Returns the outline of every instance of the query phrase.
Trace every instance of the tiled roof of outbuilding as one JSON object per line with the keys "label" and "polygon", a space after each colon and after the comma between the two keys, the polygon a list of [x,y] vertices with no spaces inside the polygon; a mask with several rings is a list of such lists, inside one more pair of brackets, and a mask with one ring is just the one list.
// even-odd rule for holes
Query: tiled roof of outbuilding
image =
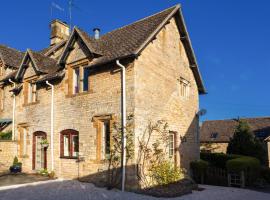
{"label": "tiled roof of outbuilding", "polygon": [[[229,142],[230,138],[233,137],[234,132],[235,128],[238,124],[238,119],[229,119],[227,120],[219,120],[207,121],[203,122],[203,123],[200,129],[200,141],[203,142]],[[269,136],[270,136],[270,117],[261,117],[257,118],[246,118],[240,119],[246,121],[249,125],[251,129],[251,130],[255,135],[260,137],[264,139]],[[214,135],[215,133],[215,137],[211,137]]]}

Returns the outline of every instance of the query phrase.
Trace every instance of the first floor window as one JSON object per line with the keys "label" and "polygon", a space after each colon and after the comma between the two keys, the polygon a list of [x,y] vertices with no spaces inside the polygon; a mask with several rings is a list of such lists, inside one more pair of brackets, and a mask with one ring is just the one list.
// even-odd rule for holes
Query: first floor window
{"label": "first floor window", "polygon": [[68,158],[78,158],[79,154],[79,134],[77,131],[73,130],[65,130],[61,132],[61,146],[60,144],[61,152],[61,157]]}
{"label": "first floor window", "polygon": [[174,157],[175,149],[175,134],[174,133],[170,133],[169,136],[169,158],[173,158]]}
{"label": "first floor window", "polygon": [[180,78],[180,95],[183,97],[189,97],[190,87],[190,83],[186,80],[182,78]]}
{"label": "first floor window", "polygon": [[74,68],[73,69],[73,88],[73,94],[76,94],[89,91],[89,85],[90,69],[83,66],[79,66]]}
{"label": "first floor window", "polygon": [[33,103],[37,101],[37,88],[35,83],[29,82],[28,85],[28,89],[27,93],[28,97],[27,100],[28,98],[28,103]]}
{"label": "first floor window", "polygon": [[74,69],[73,72],[73,94],[76,94],[80,92],[80,68],[78,67]]}

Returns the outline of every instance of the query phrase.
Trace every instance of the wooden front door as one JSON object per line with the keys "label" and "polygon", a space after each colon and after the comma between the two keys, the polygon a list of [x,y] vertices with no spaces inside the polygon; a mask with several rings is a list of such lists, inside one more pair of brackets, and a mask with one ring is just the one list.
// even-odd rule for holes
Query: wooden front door
{"label": "wooden front door", "polygon": [[46,139],[47,137],[46,133],[44,132],[35,132],[33,135],[33,149],[32,166],[33,170],[47,169],[47,148],[42,147],[41,143],[43,139]]}

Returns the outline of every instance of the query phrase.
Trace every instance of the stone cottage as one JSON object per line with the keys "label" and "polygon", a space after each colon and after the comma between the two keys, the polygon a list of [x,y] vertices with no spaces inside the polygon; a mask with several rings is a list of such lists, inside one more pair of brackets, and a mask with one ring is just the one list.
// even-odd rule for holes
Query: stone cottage
{"label": "stone cottage", "polygon": [[[165,120],[169,123],[169,128],[173,133],[170,156],[177,166],[188,169],[190,161],[199,159],[199,123],[197,114],[199,110],[199,95],[204,94],[205,90],[180,7],[176,5],[163,11],[102,35],[99,29],[94,29],[94,37],[77,27],[70,31],[67,24],[59,20],[55,20],[51,22],[50,46],[38,52],[30,49],[23,53],[5,46],[0,46],[1,92],[1,131],[13,130],[13,142],[0,144],[0,162],[12,150],[23,164],[23,171],[31,172],[44,168],[54,171],[58,177],[67,178],[79,178],[99,173],[106,169],[106,158],[110,151],[110,146],[112,123],[116,121],[123,121],[131,113],[134,117],[134,146],[138,148],[138,139],[146,128],[149,121]],[[136,179],[136,166],[127,172],[128,183],[132,184],[132,180]],[[126,97],[124,102],[123,97],[124,91]],[[126,109],[126,115],[122,115]],[[135,150],[135,161],[137,155]]]}
{"label": "stone cottage", "polygon": [[[214,120],[204,121],[200,129],[200,143],[201,143],[200,147],[201,151],[210,152],[222,153],[226,153],[228,145],[230,140],[233,136],[235,131],[235,128],[238,124],[239,119],[230,119],[226,120]],[[268,150],[268,158],[267,158],[270,168],[270,147],[269,143],[270,137],[270,117],[259,117],[255,118],[240,118],[245,121],[249,124],[251,130],[255,137],[259,139],[264,142],[265,142],[265,146]]]}

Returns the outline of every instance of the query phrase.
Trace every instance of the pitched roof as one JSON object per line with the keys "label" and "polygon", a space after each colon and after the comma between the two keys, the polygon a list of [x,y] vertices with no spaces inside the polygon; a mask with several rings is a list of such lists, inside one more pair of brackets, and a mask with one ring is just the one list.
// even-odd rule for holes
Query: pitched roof
{"label": "pitched roof", "polygon": [[180,8],[180,4],[172,7],[158,13],[135,22],[129,25],[120,28],[110,32],[100,37],[100,39],[96,40],[88,35],[87,33],[76,27],[74,29],[69,40],[66,45],[62,55],[59,60],[59,64],[63,62],[68,52],[68,47],[71,43],[75,34],[78,34],[85,43],[90,52],[100,55],[96,58],[90,64],[90,66],[95,66],[100,65],[120,59],[131,57],[137,57],[140,53],[147,45],[173,16],[175,16],[182,39],[184,46],[185,46],[190,63],[191,68],[194,74],[200,93],[206,93],[203,83],[189,37]]}
{"label": "pitched roof", "polygon": [[41,74],[49,74],[57,72],[59,70],[59,66],[57,65],[57,61],[54,59],[47,57],[44,55],[40,53],[32,51],[33,50],[28,49],[26,52],[22,62],[18,71],[16,75],[16,79],[20,78],[19,77],[23,76],[23,71],[22,69],[24,68],[28,58],[30,58],[32,61],[34,65],[35,70]]}
{"label": "pitched roof", "polygon": [[0,57],[7,66],[14,68],[18,68],[21,63],[21,62],[23,58],[23,53],[15,49],[2,45],[0,45]]}
{"label": "pitched roof", "polygon": [[[200,129],[200,141],[203,142],[229,142],[230,138],[233,137],[234,132],[235,128],[238,124],[238,119],[229,119],[227,120],[219,120],[207,121],[203,122],[203,123]],[[262,117],[258,118],[246,118],[240,119],[246,121],[249,125],[251,129],[251,130],[255,135],[257,137],[264,139],[270,136],[270,117]]]}
{"label": "pitched roof", "polygon": [[44,54],[42,55],[48,56],[52,53],[60,48],[65,45],[67,41],[65,40],[56,44],[43,49],[38,52],[39,53]]}

